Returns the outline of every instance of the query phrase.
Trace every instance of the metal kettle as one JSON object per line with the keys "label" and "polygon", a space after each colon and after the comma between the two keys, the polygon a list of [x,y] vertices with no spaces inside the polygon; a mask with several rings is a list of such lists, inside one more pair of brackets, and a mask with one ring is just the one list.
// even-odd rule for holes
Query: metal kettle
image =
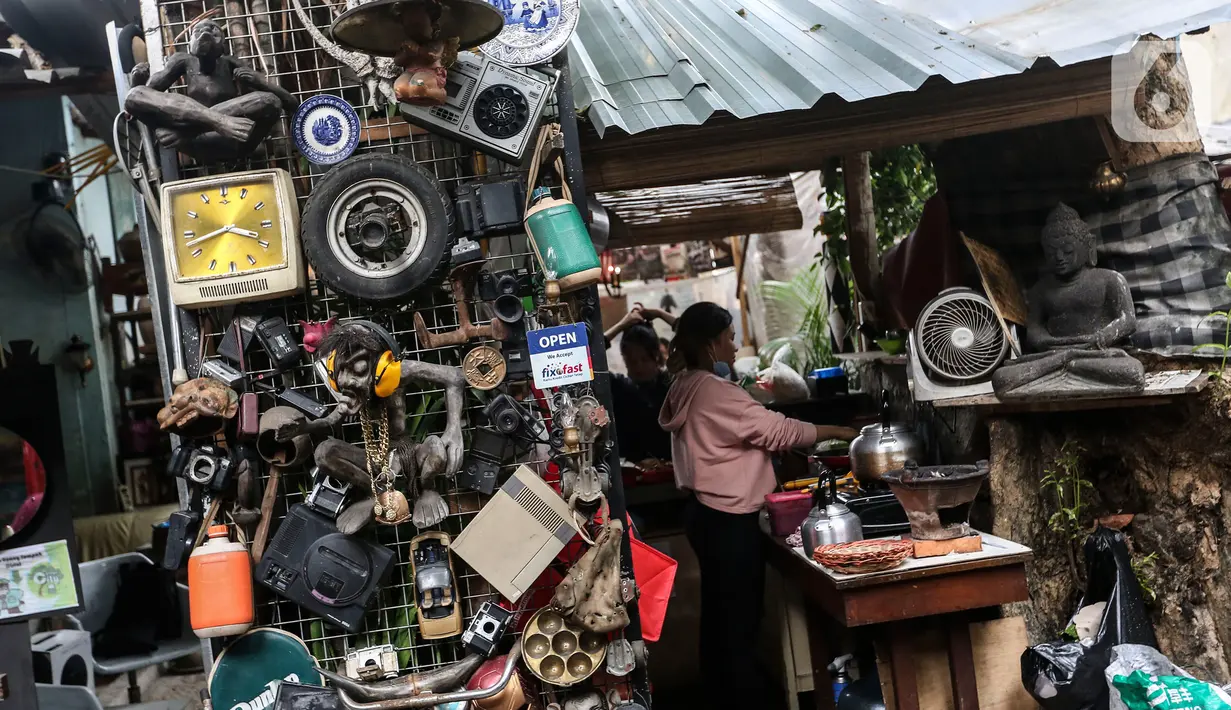
{"label": "metal kettle", "polygon": [[923,461],[927,448],[921,436],[907,423],[892,421],[888,390],[882,390],[881,421],[864,427],[858,437],[851,442],[849,451],[852,470],[858,480],[866,482],[880,479],[885,472],[903,468],[907,460]]}
{"label": "metal kettle", "polygon": [[801,525],[801,535],[805,552],[810,555],[818,546],[855,541],[863,539],[861,520],[837,499],[836,474],[828,470],[828,497],[823,483],[818,486],[813,496],[814,507]]}

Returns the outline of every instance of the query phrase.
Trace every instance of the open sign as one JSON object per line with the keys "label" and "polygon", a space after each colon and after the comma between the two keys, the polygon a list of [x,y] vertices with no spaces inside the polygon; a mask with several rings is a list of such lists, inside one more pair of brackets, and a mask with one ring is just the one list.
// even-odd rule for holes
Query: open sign
{"label": "open sign", "polygon": [[526,335],[535,386],[540,389],[546,389],[593,380],[587,332],[583,324],[573,324],[532,331]]}

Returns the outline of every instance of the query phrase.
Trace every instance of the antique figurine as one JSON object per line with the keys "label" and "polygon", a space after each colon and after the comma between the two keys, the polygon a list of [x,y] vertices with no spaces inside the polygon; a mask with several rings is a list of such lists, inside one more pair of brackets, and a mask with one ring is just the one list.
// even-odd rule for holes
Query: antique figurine
{"label": "antique figurine", "polygon": [[[349,416],[359,416],[364,427],[365,444],[363,448],[332,438],[317,447],[316,463],[334,475],[371,492],[371,497],[344,510],[338,518],[339,530],[352,533],[377,516],[385,523],[400,523],[404,517],[405,497],[394,485],[402,475],[409,479],[411,495],[420,487],[411,518],[417,527],[437,525],[449,512],[442,495],[428,487],[438,474],[454,475],[461,467],[464,452],[461,418],[465,378],[460,368],[412,360],[397,360],[396,345],[389,335],[362,321],[336,325],[316,347],[326,364],[341,401],[328,416],[314,421],[289,421],[276,434],[278,441],[289,441],[296,435],[326,433]],[[416,444],[406,432],[405,384],[411,380],[439,385],[445,389],[446,427],[442,436],[430,436]]]}
{"label": "antique figurine", "polygon": [[[204,162],[239,159],[249,156],[268,135],[284,110],[292,113],[300,103],[295,97],[264,76],[233,58],[226,52],[226,40],[219,26],[211,20],[203,20],[191,27],[189,52],[178,52],[167,58],[165,67],[151,76],[148,63],[135,65],[130,76],[131,88],[125,100],[124,110],[155,130],[156,138],[162,146],[175,149]],[[187,91],[182,94],[168,91],[182,77]]]}
{"label": "antique figurine", "polygon": [[447,70],[456,60],[459,46],[459,37],[441,37],[440,17],[443,10],[439,2],[410,3],[401,11],[401,18],[407,38],[394,58],[395,62],[405,70],[393,84],[398,100],[416,105],[431,106],[444,104],[447,98],[446,86]]}
{"label": "antique figurine", "polygon": [[446,83],[448,67],[456,61],[458,49],[458,38],[422,42],[407,41],[394,60],[406,70],[394,83],[395,94],[400,101],[416,105],[428,106],[443,105],[447,100]]}
{"label": "antique figurine", "polygon": [[1028,293],[1027,342],[1033,352],[1006,363],[993,374],[992,382],[996,395],[1002,399],[1139,393],[1145,388],[1142,363],[1113,346],[1128,338],[1136,329],[1134,306],[1128,284],[1123,275],[1108,269],[1095,268],[1096,248],[1094,236],[1075,210],[1061,202],[1049,215],[1041,236],[1044,253],[1043,275]]}
{"label": "antique figurine", "polygon": [[175,389],[167,405],[158,411],[156,418],[162,431],[189,438],[202,438],[212,436],[222,431],[228,422],[237,415],[239,407],[239,398],[235,391],[221,382],[208,377],[201,377],[184,383]]}

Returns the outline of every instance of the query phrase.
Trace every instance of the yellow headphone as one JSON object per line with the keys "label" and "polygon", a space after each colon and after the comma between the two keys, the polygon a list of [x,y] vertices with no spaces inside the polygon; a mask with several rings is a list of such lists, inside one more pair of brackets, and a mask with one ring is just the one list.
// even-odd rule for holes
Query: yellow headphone
{"label": "yellow headphone", "polygon": [[[389,348],[381,354],[376,364],[376,370],[373,381],[373,391],[378,398],[385,398],[390,396],[400,387],[401,371],[400,363],[395,354],[398,349],[397,343],[389,332],[382,327],[370,321],[362,320],[357,320],[344,325],[359,325],[371,329]],[[325,361],[325,366],[329,376],[329,386],[335,390],[339,391],[334,376],[334,366],[336,351],[331,351]]]}

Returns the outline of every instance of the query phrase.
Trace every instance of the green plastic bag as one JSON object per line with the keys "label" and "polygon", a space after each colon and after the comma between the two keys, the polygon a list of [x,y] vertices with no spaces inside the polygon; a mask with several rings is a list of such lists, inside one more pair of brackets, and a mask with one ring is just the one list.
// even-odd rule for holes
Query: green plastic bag
{"label": "green plastic bag", "polygon": [[1127,676],[1115,675],[1111,683],[1119,693],[1121,702],[1131,710],[1231,710],[1231,700],[1220,688],[1196,679],[1170,675],[1153,676],[1138,669]]}

